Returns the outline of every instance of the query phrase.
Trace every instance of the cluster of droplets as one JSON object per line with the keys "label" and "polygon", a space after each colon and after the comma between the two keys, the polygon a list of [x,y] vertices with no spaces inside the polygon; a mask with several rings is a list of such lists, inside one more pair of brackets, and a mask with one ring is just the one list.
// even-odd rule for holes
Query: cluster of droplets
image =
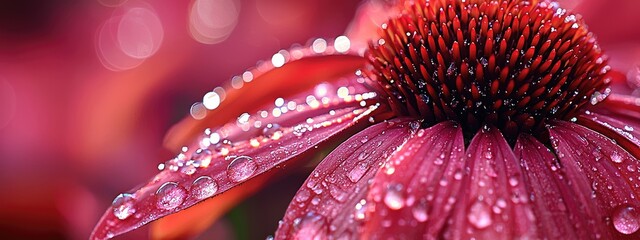
{"label": "cluster of droplets", "polygon": [[[197,200],[202,200],[213,196],[218,190],[218,183],[212,177],[203,175],[197,178],[188,186],[182,186],[178,183],[169,181],[162,184],[158,187],[155,193],[156,205],[157,209],[170,210],[174,210],[183,204],[189,196]],[[227,179],[232,182],[237,183],[244,181],[255,174],[258,167],[257,163],[249,156],[230,156],[226,158],[230,161],[226,170]],[[113,213],[119,220],[125,220],[136,213],[136,194],[123,193],[117,196],[112,204]]]}
{"label": "cluster of droplets", "polygon": [[[267,123],[258,128],[250,128],[251,132],[241,127],[245,124],[254,125],[260,119],[262,111],[254,115],[243,114],[238,117],[236,122],[230,123],[214,131],[207,129],[196,141],[196,149],[192,150],[188,147],[182,147],[181,152],[174,158],[158,165],[158,169],[170,173],[178,173],[188,176],[197,175],[201,169],[206,169],[219,164],[226,164],[226,178],[218,181],[239,183],[247,180],[258,172],[259,164],[253,157],[242,154],[249,149],[258,147],[270,141],[278,140],[288,134],[300,138],[316,129],[332,126],[334,124],[343,122],[348,119],[352,120],[357,116],[365,115],[376,109],[377,105],[364,109],[348,108],[340,110],[332,110],[326,114],[328,118],[317,122],[312,119],[308,119],[304,122],[290,127],[284,127],[276,122]],[[186,206],[187,199],[201,200],[211,197],[218,192],[219,184],[214,178],[218,179],[221,176],[213,176],[201,175],[188,184],[171,181],[167,181],[159,185],[151,197],[155,200],[155,208],[164,211],[174,211]],[[138,212],[142,199],[147,199],[147,195],[139,191],[134,193],[122,193],[112,203],[113,214],[117,219],[124,220],[134,216],[138,219],[144,217],[144,213]],[[349,101],[361,99],[368,94],[348,94],[344,88],[339,88],[334,94],[341,95],[341,101],[351,97]],[[241,140],[232,141],[228,138],[237,137],[233,134],[251,136],[255,131],[259,136]],[[275,103],[276,108],[294,104],[286,104],[285,99],[278,98]],[[296,104],[296,108],[301,107],[305,110],[312,104]],[[323,106],[336,103],[319,103]],[[338,197],[339,192],[332,191]],[[288,148],[284,153],[291,153]],[[318,101],[306,99],[313,103]],[[319,89],[324,92],[329,89]],[[234,131],[240,128],[240,132]]]}
{"label": "cluster of droplets", "polygon": [[188,151],[188,147],[183,147],[181,152],[174,158],[158,165],[158,169],[162,170],[166,169],[170,171],[175,172],[179,171],[187,175],[191,175],[195,173],[198,168],[204,168],[208,167],[211,163],[213,156],[211,150],[207,149],[200,148],[193,152],[190,158],[187,157]]}
{"label": "cluster of droplets", "polygon": [[[259,62],[255,68],[247,70],[240,75],[232,77],[227,89],[240,89],[246,84],[250,83],[262,73],[266,72],[272,69],[281,67],[288,63],[305,57],[340,54],[348,54],[351,50],[351,42],[349,38],[345,36],[340,36],[335,38],[331,44],[326,39],[320,38],[314,39],[309,46],[304,47],[297,45],[292,46],[289,50],[281,50],[273,54],[270,61]],[[196,119],[204,119],[209,111],[217,109],[226,98],[227,92],[224,87],[216,87],[211,91],[206,93],[203,97],[202,102],[193,103],[190,109],[191,116]],[[294,110],[290,108],[288,110]]]}
{"label": "cluster of droplets", "polygon": [[[198,200],[206,199],[214,195],[218,189],[217,183],[210,176],[200,176],[192,182],[188,189],[175,182],[166,182],[159,186],[155,193],[156,201],[155,205],[158,209],[169,210],[175,209],[183,203],[187,197],[192,197]],[[112,203],[113,215],[120,220],[124,220],[135,214],[137,212],[136,205],[138,201],[135,194],[124,193],[117,196]],[[135,217],[140,217],[137,213]]]}

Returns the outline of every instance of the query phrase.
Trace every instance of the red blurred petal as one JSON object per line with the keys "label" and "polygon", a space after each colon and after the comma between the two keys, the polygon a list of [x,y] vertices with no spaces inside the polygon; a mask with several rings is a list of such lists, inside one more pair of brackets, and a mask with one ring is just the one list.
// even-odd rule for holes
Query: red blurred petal
{"label": "red blurred petal", "polygon": [[467,167],[470,171],[469,176],[465,178],[463,187],[457,196],[457,202],[451,217],[452,221],[444,235],[449,238],[458,239],[523,239],[536,238],[535,217],[533,213],[533,206],[529,197],[529,193],[524,184],[524,174],[519,162],[513,151],[499,131],[493,127],[489,129],[482,129],[476,134],[467,150]]}
{"label": "red blurred petal", "polygon": [[[640,212],[640,188],[638,176],[640,165],[639,161],[613,141],[598,133],[577,124],[557,121],[549,129],[551,140],[567,178],[571,182],[571,186],[574,190],[575,198],[580,199],[580,207],[594,211],[591,219],[595,222],[591,226],[587,226],[584,231],[588,231],[594,234],[599,234],[604,238],[624,239],[625,238],[640,239],[640,232],[636,232],[640,226],[637,217]],[[628,211],[636,215],[633,220],[616,214],[625,209],[633,209]],[[625,236],[615,229],[629,229],[636,228],[635,234]],[[597,227],[606,226],[603,231]]]}
{"label": "red blurred petal", "polygon": [[[241,130],[242,124],[233,122],[219,129],[215,133],[233,140],[233,145],[211,145],[216,151],[212,154],[211,163],[206,167],[196,167],[191,169],[186,165],[172,170],[169,165],[148,183],[134,192],[132,206],[135,213],[120,220],[113,214],[114,208],[109,208],[96,227],[91,237],[93,239],[104,239],[127,232],[166,215],[182,210],[201,201],[191,191],[195,188],[193,182],[204,176],[209,177],[218,186],[213,197],[270,170],[276,171],[280,168],[295,165],[303,164],[306,156],[316,153],[331,144],[331,140],[360,129],[370,123],[366,121],[359,121],[364,117],[374,116],[373,111],[384,109],[378,105],[366,107],[360,107],[361,102],[332,98],[331,102],[323,103],[314,107],[300,103],[297,108],[280,117],[275,116],[263,118],[264,124],[271,123],[279,126],[277,135],[268,136],[254,128],[259,114],[248,118],[250,129],[246,131]],[[157,189],[166,184],[172,190],[164,209],[159,208]],[[200,141],[210,136],[205,135],[196,139],[192,149],[182,153],[183,157],[192,155],[191,160],[199,154],[194,154],[193,148],[197,148]]]}
{"label": "red blurred petal", "polygon": [[391,3],[394,1],[378,0],[370,0],[364,2],[358,9],[354,18],[346,30],[346,35],[352,40],[352,45],[359,48],[367,49],[369,41],[373,40],[372,37],[377,36],[381,25],[388,20],[388,18],[392,17],[400,13],[401,9]]}
{"label": "red blurred petal", "polygon": [[[525,177],[525,184],[534,198],[532,202],[534,214],[536,218],[536,226],[540,238],[553,239],[589,239],[591,232],[602,231],[599,224],[590,220],[597,216],[593,211],[593,204],[588,198],[574,192],[566,178],[555,156],[546,146],[530,135],[520,135],[515,147],[515,154],[520,160]],[[589,231],[583,230],[579,227],[594,229]]]}
{"label": "red blurred petal", "polygon": [[218,126],[228,122],[245,112],[252,112],[258,110],[262,103],[271,102],[279,97],[286,98],[326,81],[332,82],[346,76],[353,75],[355,71],[363,65],[365,61],[362,57],[354,55],[330,55],[326,56],[310,56],[284,64],[282,67],[269,69],[263,71],[256,69],[251,71],[254,79],[239,89],[226,88],[226,97],[215,110],[210,112],[203,120],[197,120],[187,117],[170,129],[165,138],[165,146],[171,149],[177,150],[186,142],[192,139],[203,129],[210,126]]}
{"label": "red blurred petal", "polygon": [[330,229],[332,235],[352,238],[350,234],[356,234],[353,213],[357,204],[366,196],[370,179],[377,173],[379,168],[391,153],[409,137],[412,131],[408,120],[395,119],[372,126],[360,132],[341,144],[319,164],[298,192],[289,206],[283,220],[276,233],[276,239],[326,239]]}
{"label": "red blurred petal", "polygon": [[444,122],[427,129],[420,130],[399,150],[391,156],[382,170],[377,173],[367,197],[367,201],[370,206],[370,216],[364,220],[363,237],[385,239],[393,238],[406,239],[416,238],[431,239],[438,238],[452,210],[454,202],[450,201],[460,190],[465,173],[464,140],[461,128],[450,122]]}

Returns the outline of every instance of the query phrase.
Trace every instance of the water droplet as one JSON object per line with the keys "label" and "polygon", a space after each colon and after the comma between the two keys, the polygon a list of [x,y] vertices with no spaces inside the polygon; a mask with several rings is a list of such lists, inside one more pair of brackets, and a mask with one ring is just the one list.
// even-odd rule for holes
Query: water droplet
{"label": "water droplet", "polygon": [[447,74],[448,76],[455,75],[457,71],[457,66],[452,62],[448,68],[447,70]]}
{"label": "water droplet", "polygon": [[625,131],[629,131],[630,132],[634,131],[634,128],[630,126],[626,125],[625,124],[624,129]]}
{"label": "water droplet", "polygon": [[332,197],[339,202],[343,202],[345,201],[347,197],[347,193],[335,185],[330,185],[329,188],[329,192]]}
{"label": "water droplet", "polygon": [[470,207],[469,212],[467,219],[470,223],[470,224],[479,229],[483,229],[487,227],[492,224],[492,218],[491,213],[489,208],[485,203],[481,202],[477,201],[479,202],[476,202]]}
{"label": "water droplet", "polygon": [[492,154],[491,150],[487,150],[484,154],[485,158],[487,159],[491,159],[493,158],[493,154]]}
{"label": "water droplet", "polygon": [[326,221],[324,217],[320,215],[313,212],[309,212],[303,217],[294,219],[293,226],[295,233],[293,237],[295,239],[326,239],[327,230]]}
{"label": "water droplet", "polygon": [[300,124],[293,127],[293,134],[298,137],[300,137],[305,133],[312,130],[311,126],[310,126],[306,124]]}
{"label": "water droplet", "polygon": [[191,158],[193,161],[193,165],[195,165],[195,167],[208,167],[211,162],[212,158],[212,152],[208,149],[198,149],[197,151],[192,154]]}
{"label": "water droplet", "polygon": [[179,170],[180,168],[184,166],[186,161],[182,158],[185,158],[181,156],[185,155],[181,153],[176,158],[169,160],[168,161],[164,163],[164,169],[169,169],[169,170],[174,172]]}
{"label": "water droplet", "polygon": [[182,168],[181,169],[180,171],[185,174],[187,175],[191,175],[195,173],[196,171],[196,167],[192,164],[188,164]]}
{"label": "water droplet", "polygon": [[355,165],[352,170],[347,173],[348,178],[354,183],[360,180],[366,172],[368,169],[368,167],[366,163],[364,162],[360,162]]}
{"label": "water droplet", "polygon": [[216,193],[218,188],[217,184],[211,177],[205,176],[201,176],[194,180],[192,185],[190,189],[191,194],[192,194],[198,199],[204,199],[212,196]]}
{"label": "water droplet", "polygon": [[403,186],[401,185],[403,184],[389,184],[386,194],[384,198],[384,202],[390,209],[397,210],[403,208],[405,203],[402,191]]}
{"label": "water droplet", "polygon": [[355,207],[354,218],[357,220],[364,220],[366,216],[367,205],[367,201],[365,199],[361,199],[356,205]]}
{"label": "water droplet", "polygon": [[635,207],[627,205],[623,205],[615,208],[613,212],[612,218],[613,224],[616,230],[621,233],[626,234],[632,234],[636,232],[640,229],[640,213]]}
{"label": "water droplet", "polygon": [[415,219],[419,222],[424,222],[428,220],[428,218],[427,207],[426,202],[422,201],[413,206],[412,210],[412,214]]}
{"label": "water droplet", "polygon": [[434,164],[437,165],[442,165],[444,162],[445,155],[444,153],[440,153],[442,154],[437,158],[434,160]]}
{"label": "water droplet", "polygon": [[136,212],[136,210],[134,206],[135,199],[133,195],[128,193],[124,193],[120,194],[114,199],[112,203],[113,213],[118,219],[123,220],[127,218]]}
{"label": "water droplet", "polygon": [[610,158],[613,162],[617,163],[621,163],[623,160],[622,156],[616,151],[615,151],[611,153]]}
{"label": "water droplet", "polygon": [[281,127],[279,124],[275,123],[269,123],[271,124],[267,124],[265,128],[263,128],[263,134],[265,137],[272,138],[275,140],[280,139],[278,138],[282,137],[282,132]]}
{"label": "water droplet", "polygon": [[156,192],[157,198],[156,206],[161,209],[170,210],[175,208],[182,204],[186,196],[186,192],[184,188],[180,187],[177,183],[173,182],[166,182],[158,188]]}
{"label": "water droplet", "polygon": [[252,176],[257,169],[257,164],[253,161],[251,157],[245,156],[239,156],[234,159],[227,167],[227,175],[231,181],[236,182],[241,182]]}
{"label": "water droplet", "polygon": [[510,186],[514,187],[518,185],[519,184],[519,180],[515,177],[510,177],[508,181],[509,181]]}
{"label": "water droplet", "polygon": [[311,194],[310,193],[308,190],[303,188],[304,189],[300,189],[298,193],[297,193],[295,197],[296,201],[301,202],[307,201],[309,198]]}
{"label": "water droplet", "polygon": [[317,196],[316,196],[311,200],[311,204],[316,205],[318,205],[320,201],[320,198]]}

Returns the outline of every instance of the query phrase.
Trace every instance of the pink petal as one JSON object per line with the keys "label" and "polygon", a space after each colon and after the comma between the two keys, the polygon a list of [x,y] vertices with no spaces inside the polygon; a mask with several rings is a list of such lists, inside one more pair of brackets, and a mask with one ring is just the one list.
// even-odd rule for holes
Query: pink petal
{"label": "pink petal", "polygon": [[640,162],[612,140],[598,133],[577,124],[559,121],[554,123],[549,129],[551,140],[567,178],[582,204],[588,204],[583,208],[595,210],[597,215],[593,217],[594,225],[606,225],[607,232],[601,232],[593,228],[587,230],[606,238],[622,239],[627,238],[640,238],[640,232],[636,231],[640,228],[640,188],[638,174],[640,167]]}
{"label": "pink petal", "polygon": [[[521,135],[516,143],[515,154],[520,160],[525,177],[525,184],[533,198],[533,212],[536,218],[536,227],[540,238],[553,239],[586,239],[593,238],[590,233],[603,232],[602,225],[590,220],[599,217],[589,197],[582,196],[580,192],[576,193],[567,179],[556,157],[546,146],[530,135]],[[587,196],[591,193],[586,191]]]}
{"label": "pink petal", "polygon": [[626,95],[615,94],[611,93],[602,103],[595,106],[593,110],[604,115],[612,116],[627,123],[631,123],[633,124],[640,125],[640,98]]}
{"label": "pink petal", "polygon": [[445,238],[458,239],[521,239],[536,238],[536,221],[529,193],[524,183],[524,172],[513,151],[499,131],[494,128],[484,128],[477,133],[471,142],[467,150],[467,167],[470,171],[463,181],[463,185],[456,199],[455,209],[451,217],[452,222],[444,234]]}
{"label": "pink petal", "polygon": [[204,129],[208,127],[222,125],[234,119],[243,113],[260,110],[262,103],[272,102],[279,97],[288,98],[323,82],[328,82],[332,83],[344,77],[350,77],[354,75],[355,71],[363,65],[365,61],[362,57],[351,54],[337,55],[315,56],[307,48],[299,52],[304,56],[300,59],[291,61],[278,68],[266,63],[254,69],[246,71],[252,75],[250,82],[245,83],[238,89],[231,87],[226,88],[224,100],[220,101],[219,106],[207,114],[204,119],[198,120],[188,117],[171,128],[165,139],[165,145],[171,149],[179,149],[186,142],[190,141]]}
{"label": "pink petal", "polygon": [[629,123],[618,120],[618,119],[595,113],[581,115],[579,119],[579,123],[608,137],[616,141],[618,144],[637,158],[640,158],[640,126],[633,123]]}
{"label": "pink petal", "polygon": [[369,211],[363,225],[363,238],[387,239],[391,238],[406,239],[418,238],[429,239],[438,238],[450,214],[455,203],[452,199],[456,196],[461,189],[463,179],[465,175],[464,168],[464,140],[461,128],[450,122],[444,122],[427,129],[421,129],[414,136],[386,161],[386,165],[375,176],[366,200]]}
{"label": "pink petal", "polygon": [[[269,171],[279,171],[280,168],[304,164],[309,156],[321,150],[337,138],[358,130],[369,124],[369,117],[373,118],[378,110],[384,109],[378,105],[362,107],[363,101],[356,101],[352,99],[331,97],[331,101],[306,104],[306,95],[314,95],[306,93],[291,100],[298,106],[278,116],[267,106],[262,107],[271,111],[264,117],[261,111],[251,116],[230,123],[213,131],[207,130],[197,138],[191,146],[175,158],[164,165],[164,170],[139,189],[132,190],[130,195],[125,195],[107,210],[93,232],[91,239],[105,239],[127,232],[166,215],[177,212],[209,198],[213,197]],[[357,80],[353,77],[341,81],[357,90],[354,84]],[[326,84],[327,94],[335,94],[337,86]],[[219,138],[231,140],[211,143],[214,134]],[[202,161],[200,167],[193,163],[199,159]],[[256,128],[259,121],[261,128]],[[195,151],[199,148],[207,149]]]}
{"label": "pink petal", "polygon": [[390,154],[408,138],[413,130],[409,125],[418,125],[407,120],[400,120],[396,119],[369,127],[350,138],[339,146],[320,163],[298,192],[289,206],[283,220],[276,233],[276,239],[325,239],[330,234],[335,237],[342,237],[353,238],[352,234],[357,234],[357,224],[360,214],[364,214],[366,202],[364,203],[370,180],[378,171]]}

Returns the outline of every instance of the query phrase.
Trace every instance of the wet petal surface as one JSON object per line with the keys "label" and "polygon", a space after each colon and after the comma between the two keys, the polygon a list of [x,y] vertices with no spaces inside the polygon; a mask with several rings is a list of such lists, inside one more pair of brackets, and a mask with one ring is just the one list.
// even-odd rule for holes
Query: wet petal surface
{"label": "wet petal surface", "polygon": [[[309,50],[299,53],[307,57],[289,62],[278,68],[272,66],[260,67],[245,72],[242,77],[232,78],[232,87],[214,89],[213,94],[204,97],[203,102],[207,103],[207,99],[214,99],[213,103],[204,104],[214,110],[199,120],[188,117],[170,129],[165,139],[165,145],[172,149],[179,149],[184,143],[189,141],[199,134],[201,129],[224,124],[246,112],[253,112],[259,110],[262,103],[271,102],[280,97],[288,98],[319,84],[323,82],[338,80],[343,77],[351,77],[364,63],[364,58],[352,54],[343,55],[310,56]],[[237,85],[233,86],[234,80]]]}
{"label": "wet petal surface", "polygon": [[[277,171],[281,168],[305,163],[304,159],[327,146],[338,134],[348,134],[370,124],[369,118],[375,116],[375,111],[382,109],[379,105],[368,105],[365,100],[355,101],[356,96],[364,96],[356,94],[351,98],[333,98],[329,101],[316,100],[308,102],[306,98],[295,98],[291,100],[297,106],[290,108],[275,107],[281,112],[274,114],[274,110],[265,116],[261,110],[253,115],[241,114],[236,121],[215,130],[206,129],[194,142],[190,147],[183,147],[183,151],[174,158],[158,166],[162,171],[143,187],[130,191],[126,201],[114,201],[114,205],[108,209],[94,230],[92,238],[97,239],[109,238],[134,229],[156,219],[189,207],[208,198],[213,197],[271,170]],[[326,91],[337,93],[332,85],[326,85]],[[288,113],[283,113],[286,108]]]}
{"label": "wet petal surface", "polygon": [[369,206],[363,220],[363,237],[385,239],[390,238],[409,239],[419,237],[424,239],[437,238],[453,208],[456,196],[462,185],[462,180],[466,174],[464,170],[464,140],[461,128],[450,122],[443,122],[430,128],[418,130],[414,136],[387,160],[386,164],[376,175],[366,199]]}
{"label": "wet petal surface", "polygon": [[524,174],[519,162],[511,148],[502,135],[497,129],[485,127],[478,132],[472,140],[466,152],[467,162],[466,167],[470,172],[457,196],[457,201],[454,212],[451,217],[452,222],[444,233],[445,238],[454,239],[500,239],[535,238],[536,231],[535,222],[536,221],[528,191],[523,183],[524,179]]}
{"label": "wet petal surface", "polygon": [[598,215],[592,211],[593,203],[583,194],[576,194],[574,189],[567,179],[556,157],[546,146],[530,135],[520,135],[515,147],[515,154],[519,159],[525,176],[524,183],[532,197],[533,212],[536,218],[536,226],[539,238],[545,237],[549,239],[587,239],[596,237],[590,233],[600,233],[604,230],[593,221],[589,221]]}
{"label": "wet petal surface", "polygon": [[311,239],[323,239],[329,236],[337,237],[342,236],[351,238],[353,234],[357,234],[354,222],[358,221],[364,213],[366,206],[365,198],[370,179],[374,176],[384,162],[411,134],[410,121],[396,119],[374,125],[353,136],[339,146],[321,162],[299,190],[289,206],[283,220],[276,233],[276,239],[294,239],[298,238]]}
{"label": "wet petal surface", "polygon": [[551,140],[567,178],[571,182],[571,186],[576,194],[576,198],[580,199],[580,203],[587,204],[584,209],[593,212],[592,226],[606,228],[603,232],[599,232],[596,228],[592,230],[594,234],[601,234],[601,237],[619,239],[640,237],[637,231],[640,227],[636,217],[640,206],[638,199],[640,192],[640,180],[638,173],[640,162],[627,151],[610,139],[598,133],[579,125],[567,122],[554,122],[553,127],[550,128]]}

